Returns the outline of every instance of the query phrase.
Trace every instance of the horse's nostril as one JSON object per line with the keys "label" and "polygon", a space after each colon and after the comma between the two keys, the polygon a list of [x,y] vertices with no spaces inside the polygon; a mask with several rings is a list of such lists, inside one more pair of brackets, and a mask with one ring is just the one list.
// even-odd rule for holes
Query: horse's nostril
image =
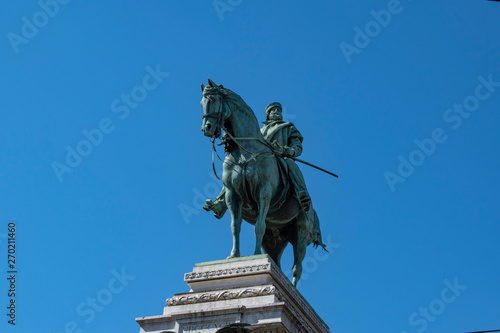
{"label": "horse's nostril", "polygon": [[205,125],[206,130],[210,130],[211,128],[211,124],[209,123]]}

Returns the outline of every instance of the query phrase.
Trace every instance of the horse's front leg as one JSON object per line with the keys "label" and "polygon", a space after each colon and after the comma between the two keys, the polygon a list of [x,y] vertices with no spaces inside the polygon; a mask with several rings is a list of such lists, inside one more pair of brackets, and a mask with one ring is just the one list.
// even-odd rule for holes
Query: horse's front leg
{"label": "horse's front leg", "polygon": [[258,214],[255,226],[255,230],[256,242],[254,254],[256,255],[261,253],[263,238],[265,231],[266,227],[265,223],[270,204],[272,193],[272,188],[270,183],[266,183],[259,191],[258,204]]}
{"label": "horse's front leg", "polygon": [[233,247],[230,255],[227,259],[238,257],[240,257],[240,234],[242,219],[242,205],[241,198],[231,190],[228,189],[226,193],[226,203],[230,212],[232,220],[231,223],[231,229],[233,237]]}

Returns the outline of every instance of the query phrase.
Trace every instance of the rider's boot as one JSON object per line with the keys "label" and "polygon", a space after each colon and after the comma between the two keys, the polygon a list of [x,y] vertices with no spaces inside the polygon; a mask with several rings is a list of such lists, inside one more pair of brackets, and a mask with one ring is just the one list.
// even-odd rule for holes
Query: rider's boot
{"label": "rider's boot", "polygon": [[308,211],[310,209],[311,203],[311,199],[307,191],[308,190],[302,190],[297,193],[300,205],[305,211]]}

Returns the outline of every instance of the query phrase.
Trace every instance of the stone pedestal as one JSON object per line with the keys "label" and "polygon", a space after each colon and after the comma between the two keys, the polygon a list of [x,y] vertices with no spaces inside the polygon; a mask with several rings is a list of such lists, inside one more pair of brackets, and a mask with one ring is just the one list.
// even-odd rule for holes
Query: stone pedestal
{"label": "stone pedestal", "polygon": [[184,280],[191,288],[190,292],[176,294],[171,298],[167,299],[163,315],[137,318],[141,333],[162,333],[173,332],[212,333],[225,326],[236,323],[247,324],[246,328],[255,333],[287,333],[304,332],[325,333],[330,332],[328,327],[269,257],[265,254],[196,264],[192,272],[185,274]]}

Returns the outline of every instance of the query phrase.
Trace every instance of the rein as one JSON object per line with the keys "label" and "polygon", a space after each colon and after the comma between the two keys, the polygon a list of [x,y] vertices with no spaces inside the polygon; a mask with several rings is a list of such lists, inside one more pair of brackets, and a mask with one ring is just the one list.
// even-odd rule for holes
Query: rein
{"label": "rein", "polygon": [[[233,141],[237,144],[239,148],[251,155],[255,157],[263,157],[267,158],[271,157],[275,155],[274,151],[269,143],[265,142],[262,141],[257,138],[236,138],[229,133],[224,127],[223,129]],[[263,155],[251,152],[244,148],[238,140],[255,140],[263,144],[269,148],[271,149],[271,153],[266,155]]]}
{"label": "rein", "polygon": [[[257,138],[248,137],[236,138],[229,133],[225,127],[222,128],[231,139],[237,144],[239,148],[253,156],[254,157],[246,162],[249,162],[256,157],[262,157],[267,158],[275,156],[274,151],[269,143],[261,141]],[[238,140],[255,140],[263,144],[272,150],[270,154],[264,155],[259,154],[251,152],[244,148]],[[212,137],[211,141],[213,150],[212,153],[212,165],[214,173],[217,179],[222,180],[218,175],[215,168],[215,156],[216,154],[220,161],[224,162],[220,157],[216,149],[215,145],[215,141],[216,137]]]}
{"label": "rein", "polygon": [[212,153],[212,165],[214,174],[216,177],[218,179],[222,181],[222,180],[218,175],[215,168],[215,154],[217,154],[217,156],[222,162],[222,160],[219,155],[215,147],[215,143],[214,143],[216,138],[214,137],[212,137],[211,141],[213,150]]}
{"label": "rein", "polygon": [[[271,144],[265,141],[260,140],[259,138],[247,137],[236,138],[228,131],[224,125],[222,106],[220,111],[217,115],[207,114],[203,115],[202,118],[215,118],[217,122],[216,126],[222,130],[235,142],[238,147],[249,154],[254,157],[260,157],[267,158],[275,156],[274,150]],[[239,140],[255,140],[263,144],[271,150],[271,152],[265,155],[255,153],[250,151],[243,147]],[[215,147],[215,139],[221,138],[222,134],[217,135],[219,136],[213,136],[211,140],[213,150],[212,155],[212,165],[213,171],[217,179],[222,180],[218,175],[215,168],[215,156],[216,154],[220,161],[224,161],[220,157]],[[227,102],[224,98],[223,100],[228,108]],[[248,162],[252,160],[251,158]]]}

